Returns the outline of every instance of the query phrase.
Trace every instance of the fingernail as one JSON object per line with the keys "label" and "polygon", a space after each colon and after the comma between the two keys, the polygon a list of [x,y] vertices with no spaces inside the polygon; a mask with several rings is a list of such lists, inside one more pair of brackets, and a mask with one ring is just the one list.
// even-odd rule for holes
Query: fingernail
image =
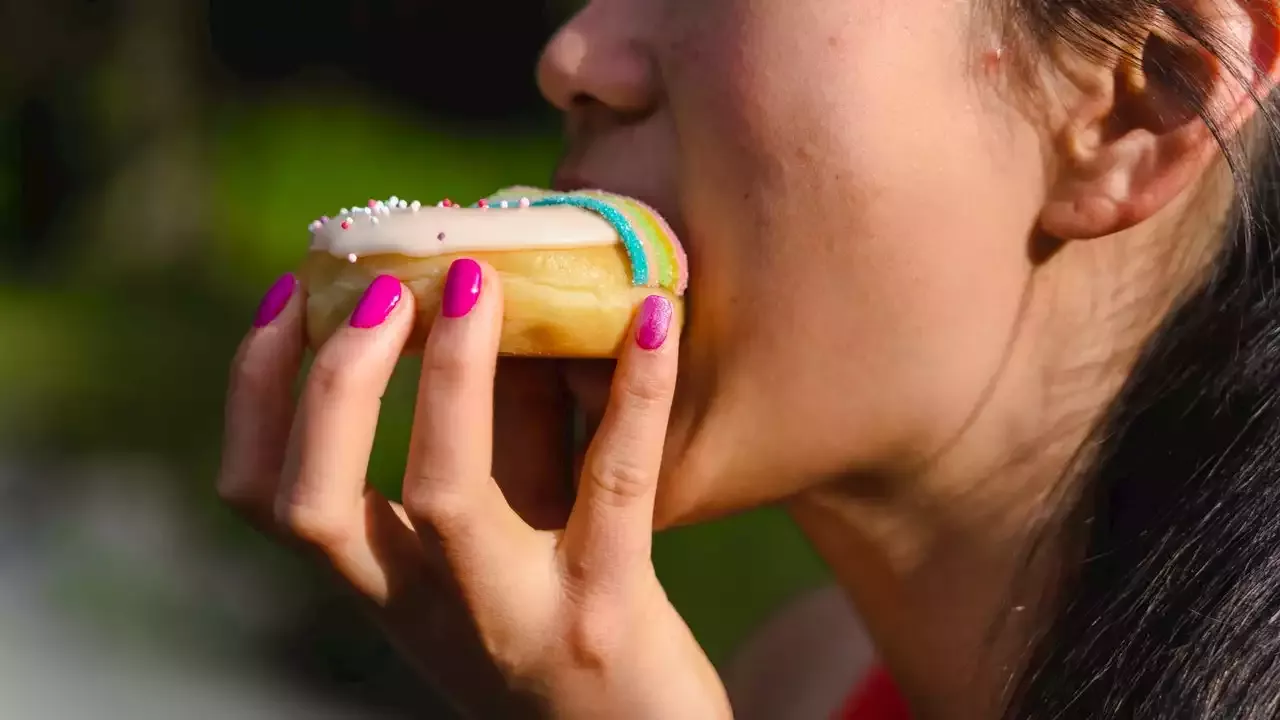
{"label": "fingernail", "polygon": [[254,328],[263,328],[270,324],[283,310],[287,305],[297,286],[296,276],[292,273],[287,273],[279,278],[266,293],[259,304],[255,317]]}
{"label": "fingernail", "polygon": [[655,350],[662,347],[667,338],[674,313],[672,303],[665,297],[658,295],[651,295],[645,299],[640,310],[639,319],[636,335],[636,342],[643,350]]}
{"label": "fingernail", "polygon": [[398,279],[389,275],[380,275],[372,282],[359,301],[351,316],[350,325],[355,328],[366,329],[377,327],[385,321],[401,300],[402,286]]}
{"label": "fingernail", "polygon": [[464,258],[455,261],[449,269],[443,293],[442,314],[448,318],[457,318],[467,315],[477,303],[482,287],[482,268],[476,261]]}

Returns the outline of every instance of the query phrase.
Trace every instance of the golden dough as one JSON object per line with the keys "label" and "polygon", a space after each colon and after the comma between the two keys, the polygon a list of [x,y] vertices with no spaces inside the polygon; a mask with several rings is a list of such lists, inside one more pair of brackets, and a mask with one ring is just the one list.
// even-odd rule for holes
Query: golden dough
{"label": "golden dough", "polygon": [[[464,256],[490,264],[500,275],[505,301],[503,328],[499,350],[504,355],[576,358],[616,358],[628,338],[633,315],[646,297],[659,292],[673,301],[677,323],[683,320],[683,302],[658,288],[632,286],[630,266],[624,249],[619,245],[568,249],[473,252]],[[310,252],[298,276],[307,294],[307,330],[310,347],[317,348],[343,324],[372,280],[380,274],[394,275],[413,291],[417,304],[418,323],[405,352],[419,352],[432,323],[438,315],[443,281],[452,262],[464,255],[456,254],[419,258],[389,254],[364,256],[354,262],[320,251]]]}

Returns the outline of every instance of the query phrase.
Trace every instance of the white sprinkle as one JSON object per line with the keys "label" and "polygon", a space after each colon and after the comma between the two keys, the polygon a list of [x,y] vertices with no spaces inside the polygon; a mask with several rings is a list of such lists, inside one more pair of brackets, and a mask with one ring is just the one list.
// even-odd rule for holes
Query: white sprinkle
{"label": "white sprinkle", "polygon": [[415,212],[419,211],[421,207],[421,202],[414,200],[409,206],[411,210]]}
{"label": "white sprinkle", "polygon": [[367,215],[372,215],[373,209],[368,207],[364,207],[366,208],[362,208],[363,212]]}
{"label": "white sprinkle", "polygon": [[351,263],[356,263],[358,259],[357,255],[353,253],[347,255],[347,260]]}
{"label": "white sprinkle", "polygon": [[350,214],[350,210],[347,208],[342,208],[339,213],[339,215],[345,215],[343,216]]}
{"label": "white sprinkle", "polygon": [[530,199],[527,197],[521,197],[519,203],[521,208],[526,208],[530,207],[531,203]]}
{"label": "white sprinkle", "polygon": [[387,202],[388,205],[398,205],[399,200],[398,196],[392,195]]}
{"label": "white sprinkle", "polygon": [[372,217],[371,220],[372,224],[377,225],[380,223],[380,219],[377,217]]}
{"label": "white sprinkle", "polygon": [[443,201],[439,201],[436,205],[436,207],[441,208],[445,207]]}
{"label": "white sprinkle", "polygon": [[404,209],[408,207],[408,204],[406,200],[401,199],[398,204],[399,209]]}
{"label": "white sprinkle", "polygon": [[509,202],[505,200],[504,200],[500,202],[500,207],[505,209],[509,207]]}

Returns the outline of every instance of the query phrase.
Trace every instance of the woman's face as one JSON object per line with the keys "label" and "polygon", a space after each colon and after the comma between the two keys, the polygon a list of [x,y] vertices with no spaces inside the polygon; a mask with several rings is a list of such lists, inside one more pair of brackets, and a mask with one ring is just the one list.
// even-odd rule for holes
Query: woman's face
{"label": "woman's face", "polygon": [[888,477],[943,450],[960,434],[1002,367],[1031,269],[1030,241],[1043,200],[1044,162],[1040,135],[996,92],[1001,56],[969,4],[919,0],[592,0],[549,44],[539,73],[544,93],[567,114],[569,149],[557,176],[560,186],[598,186],[646,199],[669,216],[688,248],[692,272],[681,381],[667,446],[658,516],[664,525],[776,500],[840,472]]}

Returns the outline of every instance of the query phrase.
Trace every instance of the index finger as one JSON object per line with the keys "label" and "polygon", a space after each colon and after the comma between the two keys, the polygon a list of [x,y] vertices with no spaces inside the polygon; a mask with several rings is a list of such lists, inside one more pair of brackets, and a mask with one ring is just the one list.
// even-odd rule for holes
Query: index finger
{"label": "index finger", "polygon": [[652,295],[645,300],[633,324],[633,338],[621,355],[615,374],[608,408],[586,455],[578,495],[561,545],[568,571],[594,583],[621,583],[639,566],[649,564],[652,543],[654,499],[676,380],[679,333],[673,302],[661,295]]}

